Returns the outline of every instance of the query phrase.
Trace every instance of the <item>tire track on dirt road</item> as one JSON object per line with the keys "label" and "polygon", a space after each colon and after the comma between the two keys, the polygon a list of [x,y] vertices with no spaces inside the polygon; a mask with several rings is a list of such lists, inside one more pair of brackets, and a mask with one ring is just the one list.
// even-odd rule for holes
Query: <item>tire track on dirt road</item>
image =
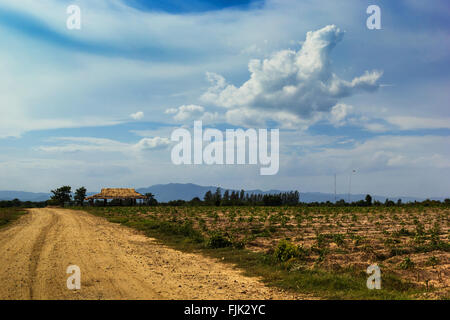
{"label": "tire track on dirt road", "polygon": [[[245,276],[241,271],[217,260],[197,254],[180,252],[163,245],[137,231],[121,225],[111,223],[102,218],[94,216],[82,211],[51,208],[33,209],[10,226],[0,231],[0,299],[220,299],[300,299],[305,297],[266,287],[259,279]],[[78,265],[81,270],[81,290],[68,290],[66,286],[68,275],[65,271],[69,265]]]}
{"label": "tire track on dirt road", "polygon": [[29,268],[29,280],[30,284],[29,289],[29,296],[31,300],[36,298],[35,293],[36,289],[35,288],[37,284],[36,282],[38,278],[37,269],[41,255],[43,245],[44,246],[47,235],[52,227],[56,224],[58,220],[58,216],[52,214],[48,216],[51,218],[47,225],[46,225],[41,229],[39,234],[32,247],[31,252]]}

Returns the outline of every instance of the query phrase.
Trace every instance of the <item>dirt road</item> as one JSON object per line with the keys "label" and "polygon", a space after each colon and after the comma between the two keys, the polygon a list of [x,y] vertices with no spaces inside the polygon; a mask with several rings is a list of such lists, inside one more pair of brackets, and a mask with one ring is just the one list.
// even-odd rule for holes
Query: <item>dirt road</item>
{"label": "dirt road", "polygon": [[[8,228],[0,231],[0,299],[298,299],[299,297],[274,289],[266,287],[257,279],[243,276],[241,272],[216,260],[199,255],[183,253],[164,246],[134,230],[115,224],[81,211],[47,208],[32,210]],[[65,273],[68,265],[78,265],[81,270],[81,290],[67,290],[66,280],[70,275]]]}

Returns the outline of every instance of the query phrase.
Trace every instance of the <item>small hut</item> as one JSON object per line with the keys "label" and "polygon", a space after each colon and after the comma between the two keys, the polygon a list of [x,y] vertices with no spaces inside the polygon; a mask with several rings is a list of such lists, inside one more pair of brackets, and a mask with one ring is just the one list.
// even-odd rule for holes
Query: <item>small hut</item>
{"label": "small hut", "polygon": [[132,204],[136,204],[137,199],[143,200],[147,197],[135,191],[135,189],[125,188],[103,188],[100,193],[86,198],[86,200],[91,201],[91,202],[97,199],[99,200],[103,199],[105,206],[108,200],[118,200],[121,205],[123,200],[131,200]]}

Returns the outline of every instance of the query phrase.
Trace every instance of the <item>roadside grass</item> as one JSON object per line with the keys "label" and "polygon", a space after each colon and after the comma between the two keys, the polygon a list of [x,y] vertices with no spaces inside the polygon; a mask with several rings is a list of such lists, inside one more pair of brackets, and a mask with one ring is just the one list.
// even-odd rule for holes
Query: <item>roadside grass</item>
{"label": "roadside grass", "polygon": [[0,208],[0,229],[5,227],[12,222],[16,220],[21,216],[27,213],[28,212],[24,209],[20,208]]}
{"label": "roadside grass", "polygon": [[[368,275],[362,270],[356,270],[349,268],[342,268],[338,270],[326,270],[317,265],[312,268],[305,268],[301,255],[293,257],[283,262],[276,258],[274,251],[262,252],[256,252],[243,248],[232,241],[223,241],[217,233],[208,238],[203,234],[193,227],[192,223],[179,221],[162,221],[152,217],[148,218],[128,214],[126,209],[113,209],[113,213],[108,210],[88,207],[90,208],[76,208],[107,219],[111,222],[118,223],[142,231],[148,236],[156,239],[168,246],[181,251],[201,254],[218,259],[222,262],[232,264],[244,271],[246,276],[260,277],[266,285],[272,286],[307,295],[312,298],[331,299],[358,299],[399,300],[415,299],[426,292],[426,288],[403,280],[395,275],[387,273],[382,273],[382,290],[369,290],[366,285]],[[223,244],[223,248],[219,245],[211,246],[211,237],[215,237],[213,243]]]}

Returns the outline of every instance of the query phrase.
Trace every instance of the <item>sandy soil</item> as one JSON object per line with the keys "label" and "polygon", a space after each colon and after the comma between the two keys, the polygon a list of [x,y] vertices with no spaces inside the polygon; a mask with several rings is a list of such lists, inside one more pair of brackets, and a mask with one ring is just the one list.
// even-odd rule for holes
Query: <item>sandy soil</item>
{"label": "sandy soil", "polygon": [[[200,255],[183,253],[164,246],[134,230],[107,221],[80,211],[49,208],[32,210],[9,227],[0,231],[0,299],[298,299],[302,297],[264,286],[258,279],[244,276],[240,271],[218,261]],[[70,275],[65,273],[68,265],[78,265],[81,270],[81,290],[67,290],[66,280]]]}

